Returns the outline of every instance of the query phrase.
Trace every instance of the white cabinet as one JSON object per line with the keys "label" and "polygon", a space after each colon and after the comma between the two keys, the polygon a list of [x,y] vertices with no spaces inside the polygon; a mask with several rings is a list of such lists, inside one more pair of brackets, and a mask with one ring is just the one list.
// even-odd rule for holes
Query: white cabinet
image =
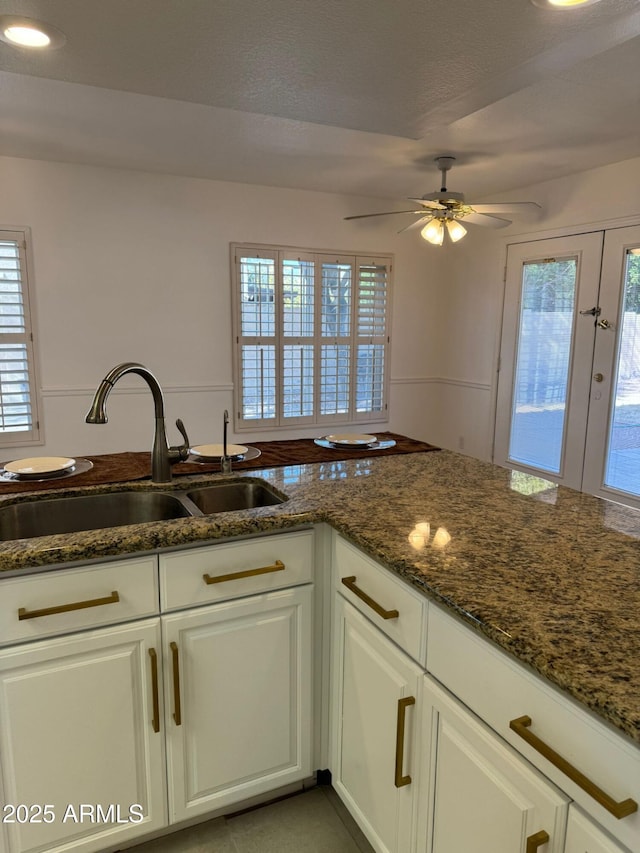
{"label": "white cabinet", "polygon": [[173,822],[216,810],[311,776],[311,667],[312,587],[308,585],[191,610],[163,617],[165,664],[165,695],[170,814]]}
{"label": "white cabinet", "polygon": [[413,828],[418,766],[417,722],[420,706],[421,669],[352,606],[336,594],[334,629],[332,704],[332,757],[331,766],[333,785],[374,848],[379,853],[407,853],[413,849]]}
{"label": "white cabinet", "polygon": [[0,649],[0,766],[3,794],[3,824],[7,853],[74,851],[89,853],[166,825],[164,754],[159,715],[160,688],[154,664],[160,654],[160,622],[157,618]]}
{"label": "white cabinet", "polygon": [[309,530],[164,554],[160,556],[161,599],[163,610],[176,611],[162,616],[164,649],[170,818],[172,823],[217,810],[311,776],[313,662],[312,653],[313,531]]}
{"label": "white cabinet", "polygon": [[570,805],[565,849],[565,853],[628,853],[627,849],[620,846],[609,836],[575,806]]}
{"label": "white cabinet", "polygon": [[[422,609],[416,605],[414,591],[337,535],[333,551],[335,599],[331,768],[336,789],[376,850],[408,853],[458,853],[469,850],[494,853],[626,853],[640,849],[640,751],[636,745],[443,608],[422,598]],[[419,733],[410,728],[405,732],[403,761],[409,761],[413,783],[419,781],[419,794],[384,788],[393,759],[384,733],[392,726],[389,707],[394,696],[416,695],[416,705],[408,706],[408,721],[416,713],[422,720]],[[424,687],[409,687],[416,673],[426,670]],[[415,838],[409,829],[415,822]]]}
{"label": "white cabinet", "polygon": [[568,799],[498,737],[437,685],[434,680],[426,676],[423,694],[423,737],[422,758],[425,762],[423,778],[427,781],[421,799],[420,839],[419,850],[428,853],[457,853],[474,850],[478,853],[530,853],[541,848],[546,853],[563,853]]}
{"label": "white cabinet", "polygon": [[312,730],[313,530],[180,551],[7,578],[0,581],[0,793],[1,797],[0,853],[95,853],[180,821],[215,811],[312,776]]}
{"label": "white cabinet", "polygon": [[427,656],[429,672],[529,762],[561,790],[625,849],[640,850],[640,749],[629,739],[614,731],[576,702],[524,667],[517,661],[440,607],[432,606],[430,610]]}

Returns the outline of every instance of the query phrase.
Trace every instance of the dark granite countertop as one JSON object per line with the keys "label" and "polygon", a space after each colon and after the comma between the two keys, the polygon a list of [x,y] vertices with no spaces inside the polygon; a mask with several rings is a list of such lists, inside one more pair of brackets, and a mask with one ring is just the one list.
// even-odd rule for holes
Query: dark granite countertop
{"label": "dark granite countertop", "polygon": [[[635,741],[640,742],[640,512],[450,451],[286,466],[232,474],[265,479],[290,497],[281,505],[200,518],[185,519],[0,543],[0,573],[168,548],[229,537],[272,532],[309,523],[328,522],[352,542],[414,586],[452,609],[493,641],[551,681]],[[218,481],[226,475],[207,474],[176,478],[171,488],[185,489],[196,483]],[[0,496],[0,502],[52,497],[55,492]],[[165,488],[138,481],[126,485],[132,489]],[[111,491],[120,486],[93,486],[90,491]]]}

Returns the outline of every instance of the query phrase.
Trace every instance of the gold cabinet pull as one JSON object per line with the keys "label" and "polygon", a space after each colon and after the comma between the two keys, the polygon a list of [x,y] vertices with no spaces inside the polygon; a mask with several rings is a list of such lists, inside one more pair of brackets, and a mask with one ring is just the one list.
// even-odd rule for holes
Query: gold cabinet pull
{"label": "gold cabinet pull", "polygon": [[274,564],[262,567],[230,573],[213,577],[206,573],[202,576],[206,584],[214,584],[243,578],[252,577],[273,572],[285,570],[285,565],[281,560],[276,560]]}
{"label": "gold cabinet pull", "polygon": [[357,576],[350,576],[341,578],[341,582],[352,592],[372,609],[382,618],[386,620],[398,618],[399,614],[397,609],[388,610],[384,608],[356,585]]}
{"label": "gold cabinet pull", "polygon": [[535,853],[539,847],[545,844],[549,841],[549,836],[547,832],[541,829],[540,831],[530,836],[526,839],[526,848],[525,853]]}
{"label": "gold cabinet pull", "polygon": [[177,644],[174,642],[170,642],[170,647],[172,654],[173,680],[174,704],[174,710],[173,717],[177,726],[181,726],[181,713],[180,690],[179,661],[179,652]]}
{"label": "gold cabinet pull", "polygon": [[415,704],[415,697],[410,696],[398,699],[395,765],[395,786],[399,788],[410,784],[412,780],[410,775],[403,775],[406,712],[406,708]]}
{"label": "gold cabinet pull", "polygon": [[153,711],[152,727],[154,732],[157,733],[160,731],[159,708],[158,670],[157,655],[155,648],[149,648],[149,654],[151,662],[152,695]]}
{"label": "gold cabinet pull", "polygon": [[36,610],[29,611],[24,608],[18,608],[18,619],[22,620],[62,613],[119,602],[119,593],[116,591],[112,591],[111,595],[100,598],[93,599],[53,606]]}
{"label": "gold cabinet pull", "polygon": [[629,798],[619,802],[613,799],[548,745],[528,729],[532,723],[531,717],[525,715],[510,721],[509,725],[511,729],[567,776],[608,811],[618,819],[631,815],[637,811],[638,805],[633,799]]}

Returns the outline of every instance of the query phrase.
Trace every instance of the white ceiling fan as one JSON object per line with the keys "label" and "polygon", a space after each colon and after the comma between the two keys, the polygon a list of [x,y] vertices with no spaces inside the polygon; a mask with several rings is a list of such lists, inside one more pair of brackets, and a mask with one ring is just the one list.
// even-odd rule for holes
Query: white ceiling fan
{"label": "white ceiling fan", "polygon": [[442,155],[435,158],[442,177],[440,191],[409,199],[421,206],[411,210],[393,211],[344,217],[348,220],[399,214],[407,214],[418,215],[418,219],[401,229],[399,233],[422,226],[421,235],[427,241],[435,245],[443,245],[446,230],[451,242],[457,242],[468,232],[462,223],[493,228],[501,228],[510,225],[512,220],[495,214],[514,213],[538,210],[541,206],[534,202],[466,203],[462,193],[450,191],[446,186],[446,174],[451,168],[456,158],[449,155]]}

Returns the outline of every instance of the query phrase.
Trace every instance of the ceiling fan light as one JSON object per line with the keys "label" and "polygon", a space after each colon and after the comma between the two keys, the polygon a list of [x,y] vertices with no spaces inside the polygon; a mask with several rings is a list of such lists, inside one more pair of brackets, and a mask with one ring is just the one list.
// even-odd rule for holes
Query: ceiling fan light
{"label": "ceiling fan light", "polygon": [[434,245],[442,245],[444,238],[444,226],[442,220],[434,218],[421,230],[421,236],[427,241]]}
{"label": "ceiling fan light", "polygon": [[446,225],[449,236],[452,242],[456,242],[463,238],[467,234],[467,230],[458,220],[447,220]]}

